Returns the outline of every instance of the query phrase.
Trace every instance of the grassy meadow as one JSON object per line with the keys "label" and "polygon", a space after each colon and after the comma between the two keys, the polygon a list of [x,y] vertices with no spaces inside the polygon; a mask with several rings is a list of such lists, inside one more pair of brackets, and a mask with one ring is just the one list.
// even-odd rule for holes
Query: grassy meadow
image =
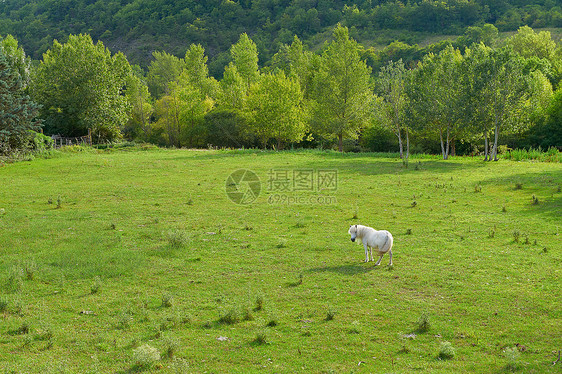
{"label": "grassy meadow", "polygon": [[[562,346],[561,163],[501,161],[486,163],[476,158],[453,158],[445,162],[437,157],[412,158],[407,169],[392,155],[348,154],[313,151],[289,152],[169,150],[136,148],[108,151],[81,151],[73,147],[48,158],[5,165],[0,168],[0,373],[242,373],[255,372],[288,373],[461,373],[561,373],[562,362],[553,365]],[[389,230],[394,236],[394,266],[389,269],[387,255],[379,267],[364,262],[363,246],[351,242],[346,230],[356,223]],[[255,202],[239,205],[229,199],[227,177],[242,167],[256,172],[262,188]],[[293,184],[302,173],[315,178],[311,190],[281,183],[284,175]],[[337,172],[337,184],[319,188],[317,176],[324,171]]]}

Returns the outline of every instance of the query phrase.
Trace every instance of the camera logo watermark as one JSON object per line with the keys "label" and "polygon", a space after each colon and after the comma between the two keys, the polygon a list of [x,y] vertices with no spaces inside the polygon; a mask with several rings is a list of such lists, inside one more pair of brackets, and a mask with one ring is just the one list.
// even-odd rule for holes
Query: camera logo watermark
{"label": "camera logo watermark", "polygon": [[[266,190],[268,194],[267,200],[268,204],[297,204],[301,205],[308,204],[315,204],[324,205],[337,203],[337,198],[332,193],[336,193],[338,186],[338,173],[336,169],[318,169],[300,168],[298,169],[270,169],[267,175],[267,181]],[[255,201],[259,195],[262,187],[259,176],[251,170],[241,169],[230,174],[226,181],[226,189],[228,197],[236,204],[249,204]]]}
{"label": "camera logo watermark", "polygon": [[226,180],[226,192],[231,201],[237,204],[250,204],[257,199],[261,191],[261,182],[257,174],[250,170],[246,169],[238,169],[229,175]]}

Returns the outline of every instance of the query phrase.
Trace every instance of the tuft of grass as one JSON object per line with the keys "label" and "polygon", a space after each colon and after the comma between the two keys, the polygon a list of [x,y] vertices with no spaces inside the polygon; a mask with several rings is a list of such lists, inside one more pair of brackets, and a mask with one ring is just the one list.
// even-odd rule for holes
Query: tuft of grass
{"label": "tuft of grass", "polygon": [[358,219],[358,211],[359,209],[357,204],[355,204],[353,213],[352,218],[353,219],[355,220]]}
{"label": "tuft of grass", "polygon": [[188,235],[185,231],[177,229],[175,230],[169,230],[166,234],[166,239],[171,247],[174,248],[182,248],[186,246],[189,242],[189,237]]}
{"label": "tuft of grass", "polygon": [[164,293],[161,298],[162,306],[162,307],[167,308],[168,308],[172,307],[174,302],[174,298],[172,294],[168,293]]}
{"label": "tuft of grass", "polygon": [[515,190],[519,190],[523,189],[523,183],[516,183],[515,186]]}
{"label": "tuft of grass", "polygon": [[424,312],[420,315],[420,316],[417,322],[417,328],[418,332],[428,332],[431,327],[430,317],[428,313]]}
{"label": "tuft of grass", "polygon": [[163,339],[163,343],[164,349],[163,356],[169,359],[172,359],[175,355],[180,345],[180,344],[179,340],[171,337],[167,337]]}
{"label": "tuft of grass", "polygon": [[253,321],[254,319],[254,317],[251,310],[248,308],[246,308],[242,314],[242,320],[245,321]]}
{"label": "tuft of grass", "polygon": [[90,290],[91,294],[96,294],[100,292],[102,285],[101,277],[99,276],[95,276],[92,285],[90,286]]}
{"label": "tuft of grass", "polygon": [[326,316],[325,320],[327,321],[331,321],[335,319],[335,316],[337,312],[334,309],[330,308],[329,308],[326,314]]}
{"label": "tuft of grass", "polygon": [[257,345],[264,345],[268,344],[268,342],[266,334],[262,332],[256,334],[256,338],[254,339],[253,343]]}
{"label": "tuft of grass", "polygon": [[8,299],[4,297],[0,297],[0,313],[6,312],[8,309],[9,303]]}
{"label": "tuft of grass", "polygon": [[255,306],[253,310],[257,312],[257,311],[261,311],[264,310],[264,300],[263,296],[258,296],[256,297]]}
{"label": "tuft of grass", "polygon": [[223,315],[219,317],[218,323],[219,322],[221,324],[232,325],[236,324],[240,322],[240,317],[238,312],[236,308],[231,308],[230,310]]}
{"label": "tuft of grass", "polygon": [[532,197],[532,205],[539,205],[539,200],[534,194]]}
{"label": "tuft of grass", "polygon": [[506,360],[507,360],[507,364],[506,366],[508,370],[513,370],[511,371],[517,370],[518,366],[519,356],[520,358],[520,352],[517,347],[509,347],[504,350],[503,354]]}
{"label": "tuft of grass", "polygon": [[35,274],[37,271],[37,264],[33,261],[29,261],[25,263],[24,268],[25,273],[27,281],[28,280],[34,280],[35,276]]}
{"label": "tuft of grass", "polygon": [[145,344],[133,350],[133,367],[141,369],[150,369],[154,364],[160,360],[160,355],[159,351],[155,348],[147,344]]}
{"label": "tuft of grass", "polygon": [[521,236],[521,234],[518,230],[514,230],[512,234],[514,242],[516,243],[520,243],[519,242]]}
{"label": "tuft of grass", "polygon": [[8,293],[18,293],[22,291],[24,283],[23,280],[23,270],[16,266],[12,266],[4,285],[5,291]]}
{"label": "tuft of grass", "polygon": [[455,349],[450,342],[446,341],[440,344],[439,352],[438,357],[441,359],[450,359],[454,358],[456,353]]}
{"label": "tuft of grass", "polygon": [[278,323],[277,319],[273,318],[271,319],[270,319],[268,323],[265,325],[268,327],[275,327],[279,324]]}

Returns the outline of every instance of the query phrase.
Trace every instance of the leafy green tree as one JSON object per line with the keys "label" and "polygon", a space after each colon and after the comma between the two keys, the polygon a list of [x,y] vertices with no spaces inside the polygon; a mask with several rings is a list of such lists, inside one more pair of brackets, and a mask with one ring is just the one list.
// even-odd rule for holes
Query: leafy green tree
{"label": "leafy green tree", "polygon": [[160,98],[164,95],[169,93],[169,89],[168,87],[169,83],[177,80],[185,67],[185,60],[179,58],[168,53],[155,51],[153,55],[154,60],[150,64],[148,68],[147,81],[148,87],[151,94],[154,98]]}
{"label": "leafy green tree", "polygon": [[68,42],[64,44],[55,41],[51,49],[46,52],[32,81],[31,90],[36,101],[42,105],[41,116],[45,121],[45,131],[49,134],[59,134],[67,136],[84,136],[91,130],[94,141],[109,141],[117,139],[121,136],[121,130],[127,121],[129,103],[123,92],[131,69],[124,55],[120,53],[112,55],[100,41],[95,45],[89,35],[71,35]]}
{"label": "leafy green tree", "polygon": [[237,71],[241,76],[247,87],[249,90],[250,85],[258,81],[260,76],[258,65],[258,53],[256,44],[250,39],[246,33],[243,33],[237,43],[232,46],[230,51],[232,60],[231,64],[235,66]]}
{"label": "leafy green tree", "polygon": [[0,154],[10,154],[16,150],[24,148],[31,135],[30,130],[40,130],[40,122],[36,120],[39,108],[37,104],[32,101],[29,96],[24,93],[24,86],[22,77],[15,66],[9,63],[3,48],[0,48]]}
{"label": "leafy green tree", "polygon": [[287,76],[296,77],[301,85],[305,98],[309,97],[312,90],[313,90],[314,78],[315,73],[318,69],[319,61],[319,57],[306,49],[300,39],[295,35],[291,45],[282,45],[277,53],[272,57],[272,67],[275,69],[280,69],[284,71]]}
{"label": "leafy green tree", "polygon": [[[529,102],[531,93],[529,77],[524,75],[524,60],[508,48],[494,50],[481,44],[466,51],[464,62],[467,66],[467,71],[465,83],[468,87],[467,96],[466,115],[470,115],[478,130],[484,135],[486,161],[497,160],[497,152],[498,140],[501,132],[518,131],[522,130],[529,122],[519,118]],[[489,137],[492,132],[495,140],[489,147]]]}
{"label": "leafy green tree", "polygon": [[151,119],[153,112],[152,98],[151,97],[141,72],[137,65],[137,71],[135,71],[127,77],[125,95],[130,105],[128,115],[128,120],[124,130],[125,136],[130,139],[138,139],[146,140],[150,137],[152,128]]}
{"label": "leafy green tree", "polygon": [[[409,157],[409,129],[406,120],[406,113],[408,98],[406,92],[406,88],[409,76],[401,59],[397,62],[391,62],[381,69],[378,76],[376,87],[378,95],[378,99],[375,104],[376,116],[382,124],[389,128],[396,135],[398,140],[400,156],[403,160],[407,161]],[[404,155],[404,145],[403,136],[406,135],[406,152]]]}
{"label": "leafy green tree", "polygon": [[163,97],[156,102],[156,115],[158,119],[156,125],[164,130],[168,138],[168,144],[175,147],[194,146],[202,146],[201,142],[207,137],[203,132],[202,123],[205,115],[214,107],[214,101],[199,90],[190,84],[185,75],[182,75],[178,81],[169,83],[170,94]]}
{"label": "leafy green tree", "polygon": [[31,66],[31,60],[25,53],[22,47],[18,46],[18,42],[12,35],[8,35],[0,41],[0,47],[3,51],[7,60],[8,64],[10,65],[11,69],[17,71],[17,72],[21,78],[24,89],[28,86],[30,80]]}
{"label": "leafy green tree", "polygon": [[414,114],[415,122],[421,125],[421,129],[430,132],[436,131],[439,135],[440,142],[443,159],[448,159],[450,152],[450,145],[459,135],[463,121],[463,116],[458,109],[462,104],[461,99],[462,95],[461,72],[460,66],[462,61],[462,54],[450,46],[436,55],[429,54],[425,56],[413,73],[412,80],[408,88],[408,95],[411,109]]}
{"label": "leafy green tree", "polygon": [[217,96],[219,88],[218,83],[213,77],[209,77],[209,73],[207,65],[207,59],[204,48],[199,44],[192,44],[186,53],[185,58],[185,66],[182,73],[190,84],[194,87],[200,90],[203,95],[213,98]]}
{"label": "leafy green tree", "polygon": [[523,26],[518,29],[517,33],[507,39],[506,44],[512,47],[512,49],[522,57],[529,58],[534,56],[548,60],[552,60],[555,56],[556,47],[556,42],[552,39],[550,31],[541,31],[537,33],[529,26]]}
{"label": "leafy green tree", "polygon": [[562,62],[558,53],[559,49],[556,42],[552,38],[550,31],[544,31],[536,32],[531,28],[527,26],[518,28],[518,32],[506,40],[505,44],[513,49],[516,53],[525,58],[530,66],[530,70],[539,69],[548,76],[553,85],[557,85],[562,76]]}
{"label": "leafy green tree", "polygon": [[247,108],[253,119],[249,122],[247,131],[258,139],[265,149],[269,139],[275,139],[278,149],[282,149],[284,143],[299,142],[304,138],[307,130],[307,115],[303,103],[303,94],[297,79],[288,79],[282,71],[278,73],[265,74],[258,83],[254,83],[251,87],[247,101]]}
{"label": "leafy green tree", "polygon": [[343,152],[343,138],[349,138],[356,139],[361,129],[369,125],[372,117],[373,95],[370,80],[371,69],[360,59],[358,43],[349,37],[348,28],[338,25],[333,32],[333,41],[328,44],[321,57],[320,68],[315,77],[314,92],[311,98],[316,102],[313,124],[315,131],[324,137],[337,137],[339,150]]}
{"label": "leafy green tree", "polygon": [[230,109],[243,110],[245,104],[248,87],[242,77],[239,73],[235,65],[232,64],[226,67],[222,79],[219,84],[218,100],[219,106]]}

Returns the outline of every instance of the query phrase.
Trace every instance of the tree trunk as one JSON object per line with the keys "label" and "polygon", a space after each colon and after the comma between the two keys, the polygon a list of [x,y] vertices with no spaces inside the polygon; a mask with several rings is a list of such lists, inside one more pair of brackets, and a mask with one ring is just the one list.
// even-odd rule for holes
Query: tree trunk
{"label": "tree trunk", "polygon": [[339,133],[341,134],[338,134],[338,146],[339,152],[343,152],[343,133]]}
{"label": "tree trunk", "polygon": [[441,127],[439,130],[440,140],[440,142],[442,154],[444,160],[446,160],[446,157],[444,145],[442,131]]}
{"label": "tree trunk", "polygon": [[399,148],[400,158],[403,159],[403,145],[400,128],[397,125],[397,135],[399,143]]}
{"label": "tree trunk", "polygon": [[456,143],[454,138],[452,138],[451,141],[451,156],[456,156],[456,149],[455,145]]}
{"label": "tree trunk", "polygon": [[499,126],[496,122],[494,140],[494,145],[492,150],[492,154],[490,157],[491,160],[493,154],[493,159],[494,161],[498,161],[497,154],[497,150],[499,134]]}
{"label": "tree trunk", "polygon": [[410,147],[409,138],[409,133],[407,128],[406,131],[406,141],[407,145],[406,150],[406,162],[409,158],[409,148],[410,150],[409,145]]}
{"label": "tree trunk", "polygon": [[446,144],[445,153],[445,160],[447,160],[449,156],[450,144],[450,130],[448,125],[447,130]]}
{"label": "tree trunk", "polygon": [[485,151],[485,156],[484,161],[488,161],[488,134],[486,130],[484,133],[485,146],[484,153]]}

